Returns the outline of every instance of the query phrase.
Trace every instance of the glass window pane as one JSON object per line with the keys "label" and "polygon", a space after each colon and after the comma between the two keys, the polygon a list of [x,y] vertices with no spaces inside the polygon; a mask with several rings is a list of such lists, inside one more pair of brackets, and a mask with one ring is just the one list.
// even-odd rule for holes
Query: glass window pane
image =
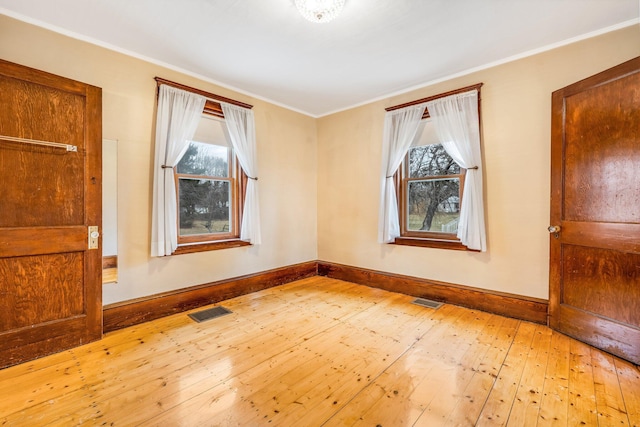
{"label": "glass window pane", "polygon": [[177,165],[177,171],[182,174],[201,175],[220,177],[229,177],[229,149],[223,146],[194,142],[190,142],[189,146],[185,153]]}
{"label": "glass window pane", "polygon": [[428,145],[413,147],[409,150],[409,178],[418,178],[432,176],[455,175],[460,173],[460,168],[447,153],[441,144]]}
{"label": "glass window pane", "polygon": [[450,179],[438,179],[414,181],[409,181],[408,186],[407,211],[407,230],[412,231],[417,231],[451,233],[456,233],[459,219],[460,200],[459,196],[460,182],[459,177]]}
{"label": "glass window pane", "polygon": [[186,178],[179,178],[179,226],[180,236],[231,232],[232,223],[231,206],[232,195],[230,189],[230,182],[217,180],[202,180]]}

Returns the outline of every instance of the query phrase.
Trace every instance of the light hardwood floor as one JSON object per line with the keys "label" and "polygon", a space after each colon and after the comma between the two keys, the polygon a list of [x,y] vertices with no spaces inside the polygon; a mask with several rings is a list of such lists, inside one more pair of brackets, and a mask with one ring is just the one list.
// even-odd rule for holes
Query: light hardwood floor
{"label": "light hardwood floor", "polygon": [[445,304],[436,310],[411,304],[411,297],[321,277],[315,277],[222,302],[234,313],[198,324],[184,313],[107,334],[101,341],[0,371],[0,426],[140,425],[151,426],[344,426],[535,425],[640,426],[640,373],[638,367],[538,325]]}

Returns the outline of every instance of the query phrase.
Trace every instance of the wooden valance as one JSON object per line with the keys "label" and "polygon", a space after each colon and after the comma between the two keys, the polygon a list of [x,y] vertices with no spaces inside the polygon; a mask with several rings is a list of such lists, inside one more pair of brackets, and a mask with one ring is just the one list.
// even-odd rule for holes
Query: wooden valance
{"label": "wooden valance", "polygon": [[203,112],[218,117],[224,117],[224,116],[220,102],[224,102],[244,108],[253,109],[252,105],[241,102],[205,91],[178,83],[158,77],[154,77],[158,87],[162,84],[190,92],[198,94],[207,98]]}
{"label": "wooden valance", "polygon": [[[386,108],[385,111],[391,111],[411,106],[420,104],[442,98],[449,96],[458,94],[470,91],[476,89],[478,90],[478,100],[480,100],[480,89],[484,83],[479,83],[477,84],[454,90],[440,94],[421,99],[398,105]],[[430,117],[429,113],[426,108],[422,118],[425,119]]]}

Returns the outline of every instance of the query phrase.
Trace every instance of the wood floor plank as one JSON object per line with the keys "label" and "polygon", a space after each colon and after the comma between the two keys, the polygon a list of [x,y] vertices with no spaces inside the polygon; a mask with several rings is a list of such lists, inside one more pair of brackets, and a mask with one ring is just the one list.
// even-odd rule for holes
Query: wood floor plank
{"label": "wood floor plank", "polygon": [[487,398],[477,422],[477,426],[505,426],[509,419],[509,415],[515,399],[528,356],[530,352],[536,329],[536,326],[527,322],[520,322],[517,332],[511,345],[497,379]]}
{"label": "wood floor plank", "polygon": [[525,367],[519,383],[516,395],[509,416],[507,426],[521,426],[526,424],[527,422],[532,423],[538,418],[544,382],[545,374],[549,360],[549,349],[551,341],[552,331],[545,326],[537,325],[533,341],[525,363]]}
{"label": "wood floor plank", "polygon": [[[492,332],[485,335],[490,339],[487,343],[480,342],[480,346],[489,346],[485,353],[479,357],[472,367],[473,374],[468,383],[463,393],[459,398],[456,406],[449,416],[445,425],[450,426],[471,426],[475,424],[482,410],[485,400],[494,384],[507,353],[507,349],[513,340],[519,322],[514,319],[505,318],[500,316],[493,316],[497,322],[495,331],[493,325],[489,325]],[[477,352],[482,354],[482,349]]]}
{"label": "wood floor plank", "polygon": [[448,364],[454,367],[454,376],[448,379],[435,377],[438,385],[439,397],[425,405],[425,409],[417,421],[415,426],[441,426],[445,424],[457,405],[464,397],[464,393],[473,374],[478,358],[483,358],[489,348],[487,336],[495,333],[496,325],[490,321],[494,318],[486,313],[470,311],[473,316],[469,318],[469,322],[465,324],[459,324],[456,328],[457,332],[455,338],[448,338],[447,341],[460,341],[459,347],[449,355]]}
{"label": "wood floor plank", "polygon": [[[48,402],[64,395],[80,390],[83,395],[90,381],[87,377],[96,372],[95,368],[102,365],[109,366],[108,360],[116,357],[123,352],[131,353],[130,349],[139,347],[146,338],[153,353],[158,350],[154,343],[162,343],[156,333],[157,329],[149,327],[138,328],[135,339],[130,333],[123,332],[119,341],[114,342],[107,339],[64,352],[66,360],[61,362],[60,355],[49,356],[40,361],[54,360],[50,366],[28,371],[29,375],[21,375],[20,380],[21,393],[13,393],[16,377],[9,376],[6,380],[0,382],[0,395],[7,397],[0,400],[0,414],[20,411],[27,407],[36,405],[43,401]],[[89,365],[91,369],[85,372],[84,367]],[[147,357],[146,353],[139,357]],[[102,379],[98,384],[104,384]],[[38,400],[32,397],[38,395]],[[42,378],[49,379],[43,382]]]}
{"label": "wood floor plank", "polygon": [[619,381],[630,425],[636,427],[640,427],[640,368],[628,362],[614,357],[614,363]]}
{"label": "wood floor plank", "polygon": [[[166,388],[165,384],[174,385],[168,382],[171,378],[163,378],[163,382],[157,381],[150,385],[155,391],[156,400],[153,404],[165,411],[172,409],[191,399],[218,388],[227,380],[262,363],[277,354],[291,348],[291,344],[286,340],[270,332],[263,332],[260,339],[257,338],[248,345],[244,344],[230,347],[224,351],[216,353],[209,357],[205,351],[199,355],[202,359],[190,356],[187,361],[189,365],[194,366],[202,365],[203,369],[199,370],[202,374],[194,377],[194,381],[186,381],[181,375],[173,381],[179,387],[165,389],[175,392],[168,395],[158,391]],[[117,420],[118,414],[113,414]],[[134,390],[133,395],[138,394]],[[105,404],[111,404],[107,400]],[[188,375],[187,371],[184,375]]]}
{"label": "wood floor plank", "polygon": [[[73,359],[75,355],[80,354],[84,351],[94,351],[97,346],[109,345],[109,335],[107,334],[103,339],[98,342],[76,348],[47,356],[21,364],[2,369],[0,369],[0,382],[9,382],[16,378],[31,374],[43,369],[48,369],[57,364],[69,364],[69,361]],[[152,323],[146,323],[141,325],[137,325],[123,330],[116,338],[117,342],[121,343],[129,340],[132,335],[137,337],[141,331],[155,331],[157,327]]]}
{"label": "wood floor plank", "polygon": [[570,367],[568,389],[569,404],[567,410],[567,425],[582,425],[593,426],[598,425],[593,371],[591,360],[590,347],[586,344],[570,339],[569,359]]}
{"label": "wood floor plank", "polygon": [[[374,387],[386,391],[382,396],[374,388],[373,395],[380,397],[371,404],[354,425],[412,425],[438,395],[438,389],[432,385],[437,384],[441,387],[450,383],[452,373],[456,373],[458,356],[463,354],[468,346],[469,334],[464,332],[464,326],[478,319],[477,314],[469,310],[463,310],[456,307],[450,307],[451,312],[457,312],[442,320],[387,369],[374,383]],[[357,400],[350,405],[356,410],[362,403]],[[349,416],[347,408],[340,417]],[[368,396],[363,393],[362,400],[366,402]]]}
{"label": "wood floor plank", "polygon": [[[361,332],[354,329],[350,335],[344,326],[340,328],[334,328],[316,339],[309,340],[293,349],[291,354],[286,355],[284,363],[279,355],[272,357],[244,373],[237,375],[232,382],[236,387],[239,406],[244,405],[246,410],[237,412],[243,416],[251,416],[251,419],[237,420],[238,424],[256,422],[255,417],[262,419],[265,415],[269,420],[272,415],[278,414],[280,405],[287,403],[285,390],[279,390],[278,399],[274,399],[273,393],[278,390],[273,383],[288,378],[284,373],[296,366],[291,364],[292,359],[301,363],[300,368],[303,372],[296,372],[293,377],[297,379],[295,393],[290,393],[293,400],[297,399],[304,400],[305,387],[321,384],[323,379],[335,375],[338,369],[345,371],[345,366],[335,366],[342,361],[341,355],[345,354],[350,355],[354,354],[352,348],[361,351],[360,345],[377,341],[376,347],[381,349],[388,348],[389,344],[399,346],[392,341],[385,344],[380,336],[362,336]],[[204,394],[193,399],[188,405],[196,408],[188,418],[188,422],[196,424],[200,422],[203,417],[214,418],[218,415],[216,408],[207,407],[206,402],[210,401],[209,397]],[[175,422],[173,413],[168,412],[154,422],[165,423]],[[251,407],[257,406],[261,412],[257,414],[252,414]],[[313,355],[317,362],[309,365],[308,360]],[[225,414],[228,423],[230,414]]]}
{"label": "wood floor plank", "polygon": [[592,347],[591,356],[593,369],[596,401],[599,426],[629,426],[629,420],[624,399],[613,360],[614,357]]}
{"label": "wood floor plank", "polygon": [[[73,416],[78,408],[83,408],[92,404],[91,398],[85,396],[81,389],[68,394],[64,394],[46,401],[39,401],[37,405],[29,408],[28,410],[15,412],[4,415],[0,415],[0,425],[5,426],[25,426],[29,427],[36,426],[70,426],[95,424],[95,418],[83,420]],[[72,422],[65,424],[59,421],[62,418],[71,418]]]}
{"label": "wood floor plank", "polygon": [[570,338],[554,331],[551,340],[551,348],[549,354],[549,361],[545,375],[538,421],[538,426],[561,425],[567,425],[568,417],[569,383],[570,370],[569,366],[570,352]]}
{"label": "wood floor plank", "polygon": [[109,333],[100,341],[0,371],[0,426],[74,426],[78,425],[133,426],[364,426],[449,426],[554,425],[569,426],[640,425],[640,372],[637,367],[542,326],[445,304],[436,310],[411,304],[412,297],[323,277],[313,277],[218,303],[232,310],[232,314],[198,324],[182,313]]}
{"label": "wood floor plank", "polygon": [[[277,420],[280,413],[291,415],[294,410],[284,411],[286,405],[296,405],[292,407],[311,408],[317,405],[318,391],[326,388],[327,380],[336,383],[350,376],[341,376],[337,374],[352,371],[361,361],[353,357],[354,352],[366,350],[362,347],[367,343],[374,343],[373,348],[383,349],[388,352],[403,350],[400,344],[373,334],[366,336],[359,330],[335,327],[315,340],[311,339],[292,350],[295,354],[286,356],[283,362],[279,354],[244,373],[238,375],[232,383],[238,406],[244,406],[246,410],[237,412],[242,414],[242,418],[234,421],[241,425],[251,425],[262,420]],[[205,394],[192,399],[188,406],[193,408],[187,419],[188,424],[199,424],[204,419],[214,419],[219,413],[215,407],[206,405],[214,402]],[[290,363],[292,359],[301,362],[293,378],[298,380],[292,384],[281,383],[289,377],[285,374],[292,369]],[[175,421],[175,414],[168,411],[153,422],[170,424]],[[375,368],[375,359],[366,364],[367,369]],[[383,369],[387,363],[383,357],[377,357]],[[229,422],[230,414],[224,414],[225,420]],[[176,414],[182,411],[178,408]]]}
{"label": "wood floor plank", "polygon": [[[144,390],[146,395],[150,395],[159,402],[159,406],[164,408],[171,407],[167,394],[172,389],[171,384],[178,380],[182,387],[186,388],[193,382],[189,380],[190,375],[180,365],[173,368],[179,368],[180,374],[177,379],[171,375],[159,378],[145,384],[139,384],[130,378],[125,378],[118,380],[118,377],[112,379],[110,387],[102,389],[100,394],[89,408],[83,412],[89,412],[89,416],[104,413],[110,413],[109,407],[122,407],[130,400],[130,395],[134,396]],[[265,335],[264,328],[258,323],[247,322],[244,328],[239,328],[233,323],[230,327],[218,322],[219,331],[208,335],[206,324],[193,324],[187,323],[185,327],[181,327],[178,335],[170,335],[170,339],[176,344],[180,344],[183,349],[198,349],[207,348],[207,354],[214,354],[221,353],[225,347],[225,342],[230,341],[234,342],[235,346],[239,346],[238,333],[255,332],[260,335],[266,346],[272,347],[277,338],[269,332]],[[207,381],[211,383],[213,379],[221,376],[218,381],[224,380],[228,369],[224,367],[208,373]],[[246,352],[249,348],[235,348],[228,351],[239,354],[245,364],[251,363],[251,357],[247,357]],[[114,384],[126,384],[134,389],[128,392],[119,393],[120,389],[110,392]],[[191,335],[194,335],[194,329],[200,337],[196,339],[186,340],[181,339],[183,329],[189,330]],[[196,363],[194,359],[203,359],[207,361],[209,356],[200,355],[196,357],[189,356],[185,363]],[[248,336],[244,341],[251,342],[256,346],[257,336]],[[100,400],[113,394],[117,395],[108,400],[107,404],[102,404]],[[231,355],[227,352],[220,355],[227,360]],[[229,316],[223,318],[231,323],[234,318]],[[195,378],[202,380],[201,374],[195,373]],[[230,328],[235,332],[229,336],[227,332]],[[125,414],[123,418],[130,420],[130,414]],[[159,360],[160,355],[156,354],[154,359]],[[235,367],[240,367],[244,363],[237,363]],[[187,393],[181,391],[180,395],[184,397]],[[206,388],[212,388],[210,384]],[[133,413],[138,417],[138,413]],[[213,353],[209,352],[213,349]]]}
{"label": "wood floor plank", "polygon": [[[407,370],[407,366],[425,368],[427,364],[415,361],[420,358],[420,350],[429,347],[427,343],[424,339],[428,331],[428,335],[434,337],[438,334],[433,325],[440,324],[446,318],[447,320],[457,319],[462,316],[453,314],[447,318],[445,313],[458,308],[449,307],[441,312],[427,311],[423,309],[417,311],[421,315],[424,313],[429,313],[429,319],[423,323],[428,324],[428,329],[424,330],[416,327],[415,331],[422,331],[420,335],[408,346],[401,340],[394,338],[394,341],[399,343],[401,352],[397,354],[385,354],[386,366],[382,366],[378,369],[378,373],[375,377],[375,383],[387,390],[387,396],[392,396],[396,398],[403,394],[407,396],[411,394],[407,392],[407,383],[396,379],[404,376]],[[412,380],[408,384],[414,384],[422,380],[419,373],[413,372]],[[341,398],[334,401],[341,406],[344,406],[350,399]],[[380,418],[380,413],[383,405],[376,406],[376,410],[377,414],[369,414],[370,417],[376,416]],[[399,411],[394,411],[397,419],[407,414]],[[390,378],[395,384],[386,384],[385,378]],[[351,390],[351,396],[359,392],[361,390]],[[332,415],[336,412],[335,408],[332,408]],[[367,394],[364,390],[362,394]],[[382,422],[378,419],[378,423]]]}
{"label": "wood floor plank", "polygon": [[[164,423],[164,425],[174,425],[188,422],[201,424],[186,424],[190,425],[206,425],[214,419],[218,411],[228,410],[220,407],[219,401],[226,402],[227,396],[234,396],[234,401],[238,400],[238,388],[233,385],[237,382],[228,380],[216,382],[204,377],[202,380],[194,382],[190,385],[182,386],[178,389],[166,389],[166,393],[154,389],[159,385],[149,384],[145,385],[153,395],[157,397],[155,405],[149,405],[145,413],[126,414],[123,418],[118,416],[118,420],[125,421],[127,425],[138,425],[149,420],[151,426],[155,423]],[[235,406],[237,413],[241,408],[244,413],[246,409],[236,402]],[[181,415],[185,410],[191,412],[188,416]],[[303,360],[309,360],[301,358],[301,353],[299,352],[295,355]],[[203,372],[207,372],[207,368],[203,367]]]}
{"label": "wood floor plank", "polygon": [[[359,360],[345,354],[342,358],[335,360],[328,366],[331,371],[325,370],[324,374],[329,373],[308,384],[313,386],[303,392],[297,384],[290,388],[284,396],[290,396],[289,402],[283,405],[274,419],[277,425],[293,425],[297,423],[304,425],[319,425],[334,414],[339,407],[343,405],[356,393],[362,388],[362,382],[358,382],[357,378],[362,378],[366,381],[377,376],[387,368],[389,362],[385,355],[380,355]],[[389,345],[398,347],[390,352],[402,351],[402,346],[389,341]]]}
{"label": "wood floor plank", "polygon": [[[360,422],[376,425],[379,414],[380,403],[389,397],[395,397],[402,392],[403,396],[422,393],[427,394],[434,389],[427,384],[422,391],[419,386],[424,381],[428,381],[430,372],[434,369],[435,364],[431,363],[432,357],[428,349],[438,348],[438,344],[443,341],[453,322],[463,315],[464,311],[452,306],[444,306],[431,315],[435,323],[428,331],[407,353],[404,360],[400,363],[387,370],[371,384],[367,384],[345,405],[333,416],[327,421],[326,426],[355,425]],[[410,381],[402,383],[402,387],[395,388],[394,386],[403,375],[401,366],[408,363],[412,367],[408,372],[411,377]],[[394,411],[398,419],[403,419],[409,412],[405,406],[404,411]]]}
{"label": "wood floor plank", "polygon": [[[268,357],[267,349],[274,351],[291,345],[288,341],[254,322],[242,322],[243,328],[238,328],[233,316],[226,316],[217,320],[220,331],[206,334],[213,324],[188,324],[187,328],[198,338],[184,339],[182,326],[174,335],[171,330],[165,330],[167,344],[172,348],[170,352],[156,352],[147,363],[135,358],[129,362],[135,369],[125,369],[124,373],[112,372],[108,369],[100,372],[100,376],[110,378],[109,385],[101,387],[95,395],[93,404],[83,411],[92,414],[107,413],[111,416],[129,418],[130,414],[120,414],[108,409],[112,407],[125,407],[130,395],[136,395],[142,389],[150,390],[158,398],[159,406],[166,407],[170,404],[162,400],[177,381],[183,389],[180,393],[183,397],[192,392],[190,386],[206,380],[205,389],[209,389],[231,376],[232,360],[241,359],[233,365],[237,369],[259,363],[261,359],[254,357]],[[169,364],[180,372],[159,378],[150,378],[143,374],[147,371],[166,370],[161,367]],[[199,367],[201,364],[207,368],[197,369],[194,376],[181,368],[186,366]],[[93,378],[90,384],[99,384],[98,380]],[[127,367],[125,363],[110,366]],[[132,388],[128,393],[123,388]],[[173,350],[174,346],[180,350]]]}

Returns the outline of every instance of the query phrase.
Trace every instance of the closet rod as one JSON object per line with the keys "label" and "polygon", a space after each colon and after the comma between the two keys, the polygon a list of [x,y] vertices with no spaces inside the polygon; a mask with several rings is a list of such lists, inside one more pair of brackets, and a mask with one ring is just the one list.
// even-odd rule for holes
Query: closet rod
{"label": "closet rod", "polygon": [[23,138],[15,137],[0,135],[0,139],[6,141],[13,142],[17,142],[38,145],[55,147],[60,148],[65,148],[66,151],[77,152],[77,146],[73,145],[53,142],[37,140]]}

